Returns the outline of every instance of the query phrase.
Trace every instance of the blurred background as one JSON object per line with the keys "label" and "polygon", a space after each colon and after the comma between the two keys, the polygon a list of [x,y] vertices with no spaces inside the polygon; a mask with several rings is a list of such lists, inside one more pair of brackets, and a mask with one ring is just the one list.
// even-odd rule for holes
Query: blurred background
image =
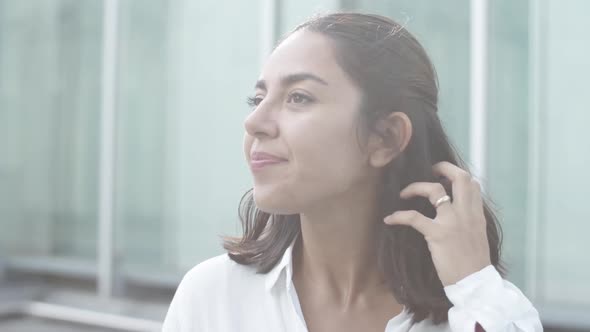
{"label": "blurred background", "polygon": [[440,82],[440,116],[451,138],[480,179],[488,195],[495,201],[504,231],[504,256],[511,280],[534,302],[548,331],[590,331],[590,278],[588,198],[590,183],[590,83],[590,1],[580,0],[297,0],[168,0],[0,0],[0,331],[158,331],[179,280],[195,264],[223,252],[219,235],[236,235],[240,230],[237,215],[238,201],[252,183],[242,153],[243,121],[249,110],[246,102],[266,56],[282,35],[313,14],[338,10],[355,10],[388,16],[406,25],[424,45],[436,66]]}

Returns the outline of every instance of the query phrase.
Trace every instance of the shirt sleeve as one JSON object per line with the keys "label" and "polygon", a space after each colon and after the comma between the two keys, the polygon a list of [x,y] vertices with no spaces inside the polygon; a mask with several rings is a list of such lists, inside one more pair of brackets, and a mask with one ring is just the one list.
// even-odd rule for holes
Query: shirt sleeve
{"label": "shirt sleeve", "polygon": [[490,265],[483,269],[463,279],[455,284],[447,286],[443,289],[453,306],[448,312],[450,329],[455,332],[474,332],[477,322],[487,332],[542,332],[543,330],[538,313],[532,304],[516,286],[502,278],[494,266]]}

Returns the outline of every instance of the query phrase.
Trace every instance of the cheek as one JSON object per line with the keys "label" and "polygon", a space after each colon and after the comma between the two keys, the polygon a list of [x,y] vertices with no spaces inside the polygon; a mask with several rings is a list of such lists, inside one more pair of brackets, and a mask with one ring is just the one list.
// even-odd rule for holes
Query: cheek
{"label": "cheek", "polygon": [[321,190],[323,194],[338,193],[349,189],[362,172],[362,157],[355,151],[354,146],[351,146],[352,142],[340,140],[325,140],[315,145],[313,154],[308,155],[305,165],[302,165],[301,170],[298,174],[299,178],[299,182],[307,185],[316,191]]}
{"label": "cheek", "polygon": [[342,130],[325,130],[326,125],[322,131],[318,130],[315,134],[309,134],[296,145],[292,147],[294,156],[296,157],[294,165],[294,177],[291,183],[294,193],[299,197],[298,201],[305,200],[318,200],[350,190],[362,177],[366,170],[363,162],[364,158],[359,148],[355,133]]}
{"label": "cheek", "polygon": [[295,147],[299,150],[296,154],[305,159],[302,166],[310,173],[327,178],[334,176],[340,177],[351,172],[354,169],[358,168],[358,164],[362,159],[361,153],[357,140],[356,133],[349,121],[341,123],[328,123],[320,125],[314,130],[310,130],[303,137],[301,144]]}

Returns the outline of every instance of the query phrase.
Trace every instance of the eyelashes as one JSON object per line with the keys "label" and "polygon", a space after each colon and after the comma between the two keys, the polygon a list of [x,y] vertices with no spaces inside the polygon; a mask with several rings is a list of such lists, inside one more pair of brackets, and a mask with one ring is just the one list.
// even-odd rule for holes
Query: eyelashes
{"label": "eyelashes", "polygon": [[292,93],[288,96],[288,102],[295,104],[303,105],[308,104],[314,101],[313,98],[306,95],[302,93],[296,92]]}
{"label": "eyelashes", "polygon": [[254,108],[259,105],[262,100],[262,98],[260,97],[253,97],[249,96],[251,97],[247,97],[247,104],[252,108]]}
{"label": "eyelashes", "polygon": [[[287,100],[287,104],[293,104],[299,106],[303,106],[311,103],[315,101],[315,99],[305,94],[298,92],[293,92],[288,95]],[[252,108],[256,107],[262,102],[263,98],[259,96],[251,96],[247,98],[247,104]]]}

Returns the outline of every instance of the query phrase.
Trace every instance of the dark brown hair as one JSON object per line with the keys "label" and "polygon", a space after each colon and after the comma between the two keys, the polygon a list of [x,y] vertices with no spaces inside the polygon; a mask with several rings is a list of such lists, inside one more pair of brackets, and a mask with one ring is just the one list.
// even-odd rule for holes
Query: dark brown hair
{"label": "dark brown hair", "polygon": [[[392,226],[383,223],[381,219],[397,210],[415,210],[431,218],[436,217],[436,211],[428,199],[420,197],[404,200],[399,198],[400,190],[414,182],[441,182],[451,197],[453,193],[447,180],[434,177],[431,166],[437,162],[446,161],[467,170],[445,133],[437,113],[438,95],[438,85],[435,70],[425,51],[418,41],[401,25],[385,17],[354,13],[337,13],[316,17],[298,26],[292,33],[303,29],[324,35],[331,41],[337,62],[362,91],[363,95],[360,117],[361,129],[372,130],[378,120],[392,112],[403,112],[410,118],[413,131],[411,139],[404,151],[384,168],[380,199],[380,219],[376,221],[382,229],[380,233],[378,257],[379,267],[386,277],[391,290],[399,303],[404,304],[413,317],[414,323],[430,317],[435,325],[448,321],[448,311],[452,305],[446,296],[434,266],[425,238],[411,227],[398,225]],[[259,273],[268,273],[281,258],[285,250],[300,232],[300,215],[278,215],[264,212],[256,208],[251,189],[241,198],[239,213],[243,228],[243,236],[239,238],[226,237],[224,244],[230,258],[238,263],[255,266]],[[505,273],[500,261],[501,239],[501,228],[490,206],[491,202],[484,197],[484,211],[492,263],[501,273]]]}

